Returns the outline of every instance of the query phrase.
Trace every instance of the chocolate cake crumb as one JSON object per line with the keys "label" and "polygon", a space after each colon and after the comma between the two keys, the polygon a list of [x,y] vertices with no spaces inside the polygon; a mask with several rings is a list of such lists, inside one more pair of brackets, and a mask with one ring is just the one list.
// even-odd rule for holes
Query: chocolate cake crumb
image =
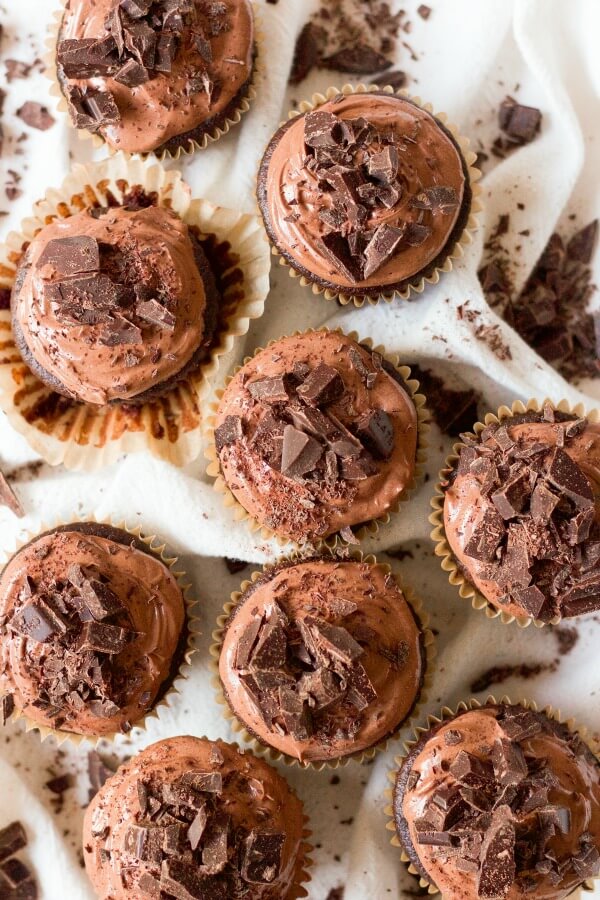
{"label": "chocolate cake crumb", "polygon": [[497,239],[501,234],[498,228],[486,246],[494,254],[479,272],[482,288],[488,302],[517,332],[528,345],[566,378],[575,382],[585,377],[597,377],[600,370],[600,315],[588,312],[588,304],[596,288],[591,282],[592,272],[590,265],[597,241],[598,221],[594,220],[567,240],[556,233],[552,235],[520,294],[516,296],[510,277],[508,253]]}
{"label": "chocolate cake crumb", "polygon": [[495,666],[488,669],[472,682],[469,689],[473,693],[478,693],[487,690],[490,686],[502,683],[512,677],[517,677],[526,680],[534,678],[544,672],[553,672],[557,670],[558,666],[558,662],[554,661],[550,663],[520,664]]}
{"label": "chocolate cake crumb", "polygon": [[464,431],[469,431],[478,418],[477,404],[479,399],[479,394],[471,388],[463,390],[449,388],[442,379],[429,370],[413,364],[411,368],[411,375],[419,381],[421,391],[426,397],[427,407],[431,412],[436,423],[442,432],[450,436],[457,437]]}
{"label": "chocolate cake crumb", "polygon": [[305,25],[298,37],[289,82],[297,85],[317,66],[343,72],[368,75],[377,73],[392,66],[397,38],[406,14],[404,9],[395,14],[390,11],[389,3],[379,0],[322,0],[322,4]]}

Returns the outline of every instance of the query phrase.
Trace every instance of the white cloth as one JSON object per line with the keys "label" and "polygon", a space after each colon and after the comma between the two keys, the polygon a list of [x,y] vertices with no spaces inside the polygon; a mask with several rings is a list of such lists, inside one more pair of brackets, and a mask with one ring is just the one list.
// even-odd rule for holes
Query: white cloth
{"label": "white cloth", "polygon": [[[599,213],[598,171],[600,69],[596,44],[600,26],[600,4],[595,0],[491,0],[478,4],[462,0],[437,0],[427,23],[416,14],[417,0],[402,3],[414,27],[406,39],[419,57],[413,62],[405,46],[398,50],[398,66],[410,74],[409,89],[446,113],[474,143],[488,147],[497,133],[496,109],[507,93],[543,109],[543,131],[535,141],[493,166],[483,181],[485,209],[476,239],[454,271],[413,302],[344,310],[302,289],[276,264],[265,314],[235,349],[235,361],[273,337],[322,323],[353,329],[399,353],[404,361],[431,364],[450,377],[455,373],[482,392],[487,410],[517,398],[549,397],[594,405],[600,397],[600,380],[582,392],[567,384],[486,307],[476,276],[484,242],[502,213],[510,213],[510,233],[502,240],[511,251],[514,279],[521,285],[552,231],[583,225]],[[1,545],[8,548],[19,532],[62,518],[89,513],[137,523],[169,540],[195,583],[204,632],[188,683],[171,709],[142,734],[118,741],[121,755],[177,732],[229,737],[230,732],[213,700],[207,667],[209,637],[216,615],[242,576],[228,576],[221,558],[225,555],[263,563],[273,552],[226,511],[205,477],[202,458],[182,472],[139,454],[93,476],[41,468],[36,478],[17,484],[29,516],[21,522],[0,508]],[[431,712],[468,696],[471,680],[494,663],[551,661],[559,657],[553,631],[505,627],[470,609],[449,586],[432,552],[427,519],[432,482],[450,443],[432,431],[428,482],[397,518],[364,548],[380,553],[403,542],[414,556],[393,567],[422,597],[439,634],[438,669],[427,707]],[[376,900],[406,896],[410,883],[385,830],[383,793],[397,743],[371,767],[341,769],[340,784],[331,784],[331,774],[283,769],[307,805],[317,846],[310,897],[325,900],[330,887],[346,884],[345,900]],[[252,212],[254,178],[262,149],[292,103],[343,79],[334,73],[314,72],[304,84],[285,91],[296,35],[316,1],[280,0],[277,5],[259,4],[268,67],[252,111],[228,137],[181,165],[195,195]],[[70,750],[57,763],[55,747],[10,727],[0,739],[0,826],[14,817],[24,820],[32,840],[29,852],[48,900],[93,898],[77,858],[85,788],[69,791],[63,813],[55,817],[45,783],[48,765],[59,771],[85,766],[84,753]],[[59,185],[72,159],[90,159],[90,142],[81,142],[61,118],[43,135],[25,127],[12,114],[25,99],[53,103],[41,74],[11,84],[4,119],[8,136],[30,135],[24,143],[8,143],[2,164],[21,172],[23,195],[0,225],[13,228],[47,186]],[[598,734],[600,673],[595,648],[600,632],[596,616],[578,621],[579,642],[554,670],[525,683],[512,679],[496,690],[563,708]],[[51,0],[5,0],[3,58],[32,59],[39,49],[55,3]],[[498,324],[513,359],[502,362],[473,333],[473,325],[457,319],[456,306],[468,300],[486,324]],[[36,457],[0,417],[0,462],[5,470]]]}

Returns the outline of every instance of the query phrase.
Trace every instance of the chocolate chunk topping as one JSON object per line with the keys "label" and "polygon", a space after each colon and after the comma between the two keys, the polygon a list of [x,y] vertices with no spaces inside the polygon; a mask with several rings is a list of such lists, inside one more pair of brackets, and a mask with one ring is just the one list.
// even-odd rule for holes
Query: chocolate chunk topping
{"label": "chocolate chunk topping", "polygon": [[380,225],[367,246],[364,253],[365,257],[364,278],[368,278],[374,274],[394,256],[403,239],[405,233],[405,229],[392,226],[385,224]]}
{"label": "chocolate chunk topping", "polygon": [[284,430],[281,465],[281,473],[292,477],[302,476],[313,470],[323,453],[323,448],[315,439],[298,430],[292,425],[286,425]]}
{"label": "chocolate chunk topping", "polygon": [[136,302],[136,314],[143,320],[166,330],[173,331],[176,323],[176,317],[155,298],[143,301]]}
{"label": "chocolate chunk topping", "polygon": [[600,540],[600,533],[595,516],[593,488],[587,476],[568,451],[570,442],[581,433],[579,424],[573,429],[573,420],[552,422],[558,436],[558,446],[525,443],[523,437],[517,442],[511,439],[505,427],[490,426],[483,432],[479,443],[472,443],[461,450],[458,476],[476,480],[481,494],[482,502],[464,551],[468,556],[486,563],[484,577],[497,583],[505,593],[501,602],[511,602],[521,606],[527,614],[545,621],[558,614],[574,616],[576,608],[594,609],[600,606],[599,588],[594,579],[589,580],[586,558],[586,547]]}
{"label": "chocolate chunk topping", "polygon": [[128,635],[125,629],[97,622],[89,622],[84,625],[80,640],[80,646],[83,650],[88,649],[111,655],[122,652],[126,644]]}
{"label": "chocolate chunk topping", "polygon": [[353,283],[360,281],[362,277],[362,268],[359,262],[351,251],[348,240],[336,232],[332,232],[323,236],[321,240],[322,245],[325,255],[338,271],[341,271],[344,276]]}
{"label": "chocolate chunk topping", "polygon": [[71,117],[75,127],[89,130],[95,132],[106,125],[117,124],[120,120],[120,114],[113,96],[108,90],[100,90],[92,88],[83,89],[76,85],[69,85],[65,92]]}
{"label": "chocolate chunk topping", "polygon": [[129,59],[123,65],[114,75],[114,79],[118,82],[128,87],[136,87],[148,81],[149,77],[148,71],[141,63],[134,59]]}
{"label": "chocolate chunk topping", "polygon": [[378,457],[389,460],[394,448],[394,429],[392,421],[388,413],[381,409],[371,411],[357,421],[357,434],[363,444]]}
{"label": "chocolate chunk topping", "polygon": [[247,384],[247,388],[253,397],[263,403],[287,403],[291,398],[291,394],[289,376],[284,375],[261,378],[254,382]]}
{"label": "chocolate chunk topping", "polygon": [[270,884],[279,876],[281,868],[283,848],[285,843],[285,835],[280,833],[264,832],[253,830],[246,840],[245,852],[241,872],[243,878],[247,883]]}
{"label": "chocolate chunk topping", "polygon": [[499,807],[494,814],[492,822],[483,842],[481,853],[481,863],[477,884],[478,898],[499,898],[507,895],[513,883],[515,876],[515,863],[514,856],[516,835],[514,825],[512,821],[510,807]]}
{"label": "chocolate chunk topping", "polygon": [[12,630],[32,640],[42,643],[46,642],[58,635],[64,634],[67,629],[67,623],[61,614],[50,606],[45,600],[40,597],[30,602],[12,616],[10,620],[10,626]]}
{"label": "chocolate chunk topping", "polygon": [[218,453],[225,447],[243,439],[243,430],[241,417],[236,416],[227,416],[223,423],[215,430],[215,442]]}
{"label": "chocolate chunk topping", "polygon": [[65,276],[96,272],[100,267],[100,260],[98,242],[92,237],[83,235],[74,237],[56,238],[47,243],[37,261],[37,266],[40,270],[47,265],[59,276]]}
{"label": "chocolate chunk topping", "polygon": [[320,364],[313,369],[303,382],[297,389],[298,394],[309,406],[322,406],[334,402],[344,393],[344,383],[338,371],[330,366],[324,364]]}

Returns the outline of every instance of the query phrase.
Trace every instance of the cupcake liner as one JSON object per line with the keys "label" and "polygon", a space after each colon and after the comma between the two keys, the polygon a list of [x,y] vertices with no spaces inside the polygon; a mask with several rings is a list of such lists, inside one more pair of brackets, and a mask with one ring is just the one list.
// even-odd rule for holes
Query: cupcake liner
{"label": "cupcake liner", "polygon": [[[515,616],[492,605],[476,587],[468,581],[460,570],[446,537],[444,528],[443,513],[445,495],[442,486],[454,469],[459,457],[459,451],[463,444],[459,441],[454,446],[438,476],[434,495],[431,500],[432,512],[428,518],[433,527],[431,538],[435,544],[435,555],[441,558],[441,567],[447,573],[450,584],[456,586],[460,597],[471,602],[473,609],[483,611],[488,618],[493,619],[499,618],[503,624],[517,623],[519,627],[525,628],[532,624],[539,628],[549,625],[557,625],[561,620],[562,616],[556,616],[546,622],[526,616]],[[496,413],[487,413],[483,422],[476,422],[470,434],[475,437],[488,425],[497,424],[510,417],[529,412],[541,412],[546,405],[558,411],[586,418],[593,423],[600,422],[600,410],[594,409],[586,412],[582,403],[572,406],[564,399],[555,404],[552,400],[546,399],[541,402],[531,398],[526,404],[520,401],[514,401],[510,407],[502,405]]]}
{"label": "cupcake liner", "polygon": [[371,747],[336,759],[314,762],[301,760],[260,742],[235,715],[225,697],[219,675],[219,660],[227,621],[232,611],[239,603],[245,591],[266,574],[285,563],[294,564],[316,558],[312,555],[297,553],[279,558],[274,564],[266,566],[260,571],[255,571],[241,585],[239,590],[231,593],[230,600],[223,606],[223,612],[217,619],[217,628],[212,632],[213,642],[209,650],[211,656],[210,667],[212,674],[211,682],[215,692],[217,702],[222,708],[223,715],[234,731],[251,749],[257,755],[266,757],[272,761],[280,761],[289,766],[319,771],[344,767],[352,761],[359,764],[372,759],[379,753],[384,752],[391,740],[397,740],[399,733],[417,719],[423,706],[427,703],[432,682],[436,651],[435,638],[429,627],[429,615],[424,611],[421,599],[395,575],[390,565],[378,562],[374,555],[365,555],[355,548],[350,548],[341,555],[331,551],[322,554],[323,558],[339,561],[353,560],[376,565],[386,573],[393,574],[421,630],[421,646],[424,657],[424,671],[420,690],[412,708],[407,716],[397,727],[395,731]]}
{"label": "cupcake liner", "polygon": [[263,58],[264,38],[260,12],[254,0],[251,2],[254,18],[254,62],[249,84],[244,94],[239,100],[234,112],[230,113],[218,126],[214,126],[212,131],[204,134],[200,142],[189,139],[186,145],[179,146],[175,151],[164,150],[157,152],[153,151],[131,154],[116,150],[98,134],[87,130],[75,128],[68,111],[68,105],[60,86],[58,79],[56,53],[59,33],[66,5],[70,0],[60,0],[61,8],[53,13],[53,19],[48,30],[48,36],[45,42],[46,50],[43,56],[45,67],[45,73],[50,82],[50,94],[55,100],[57,109],[67,120],[70,127],[76,132],[78,139],[91,142],[93,148],[105,147],[112,156],[121,153],[127,157],[136,156],[146,158],[150,155],[162,161],[166,159],[178,160],[182,157],[188,157],[216,142],[238,124],[256,99],[259,82],[265,77]]}
{"label": "cupcake liner", "polygon": [[158,205],[172,208],[203,240],[212,242],[207,251],[220,268],[215,272],[222,300],[210,358],[176,384],[166,395],[138,406],[116,403],[98,408],[60,397],[36,377],[22,360],[12,334],[10,310],[0,310],[0,406],[15,429],[22,434],[35,451],[50,464],[91,471],[114,462],[124,453],[146,450],[180,467],[195,459],[202,451],[201,408],[210,380],[216,376],[222,356],[231,350],[235,338],[248,332],[250,320],[261,316],[269,289],[270,261],[267,242],[259,218],[216,206],[202,199],[191,199],[191,190],[177,171],[165,171],[159,163],[115,155],[98,163],[74,167],[59,189],[49,189],[44,199],[35,204],[32,217],[23,221],[20,233],[11,232],[0,249],[0,287],[12,288],[17,266],[27,244],[45,224],[94,206],[117,202],[134,185],[158,195]]}
{"label": "cupcake liner", "polygon": [[335,290],[320,285],[295,269],[294,265],[284,257],[269,239],[272,256],[279,258],[279,264],[287,269],[291,278],[298,279],[303,286],[310,287],[315,295],[322,295],[329,300],[335,300],[344,306],[350,303],[359,308],[367,302],[371,305],[375,305],[382,300],[389,303],[396,299],[409,300],[413,294],[422,294],[427,284],[437,284],[442,274],[452,270],[454,261],[463,257],[466,246],[472,242],[472,236],[479,224],[477,215],[483,208],[480,200],[481,188],[478,182],[482,174],[474,165],[477,155],[469,149],[470,142],[468,138],[462,136],[456,126],[448,122],[447,114],[434,112],[432,105],[424,102],[419,97],[411,96],[404,88],[396,91],[390,86],[365,85],[361,83],[355,86],[347,83],[340,88],[330,87],[323,93],[315,93],[310,100],[302,101],[297,107],[288,113],[288,120],[314,110],[340,94],[347,95],[358,93],[382,93],[393,94],[410,101],[435,117],[450,133],[456,142],[467,167],[467,172],[472,194],[471,206],[466,224],[459,238],[450,249],[442,265],[436,267],[430,275],[424,276],[417,273],[409,285],[402,291],[385,290],[377,292],[372,295],[356,295],[346,290]]}
{"label": "cupcake liner", "polygon": [[[97,519],[92,515],[84,518],[72,517],[65,521],[59,520],[50,525],[41,524],[39,530],[24,533],[10,550],[3,550],[0,566],[0,573],[14,555],[30,542],[45,533],[65,525],[89,522],[89,523],[106,525],[123,530],[146,545],[149,551],[169,569],[180,587],[186,607],[185,627],[187,631],[185,650],[179,650],[181,657],[177,673],[160,698],[144,716],[132,724],[132,728],[145,730],[149,719],[159,718],[160,710],[170,707],[172,698],[179,693],[182,682],[188,679],[192,657],[197,652],[196,639],[200,634],[200,620],[193,611],[197,601],[191,594],[192,585],[185,571],[177,569],[178,557],[167,555],[167,545],[156,535],[145,535],[140,524],[129,528],[124,521],[115,522],[111,519]],[[21,721],[25,722],[25,732],[38,731],[42,743],[52,736],[59,747],[67,742],[76,747],[87,744],[96,747],[102,742],[114,740],[117,736],[123,734],[119,731],[101,736],[83,735],[59,729],[53,729],[33,721],[22,711],[15,709],[9,718],[14,722]]]}
{"label": "cupcake liner", "polygon": [[[425,396],[419,392],[419,382],[411,377],[411,367],[399,365],[398,354],[389,355],[382,346],[374,346],[370,338],[360,338],[356,332],[345,332],[340,328],[318,328],[294,332],[292,336],[321,332],[335,332],[343,334],[367,348],[371,352],[378,352],[391,364],[402,377],[404,385],[416,408],[418,436],[415,471],[411,482],[383,515],[358,526],[352,526],[354,534],[359,541],[376,534],[381,526],[388,524],[392,515],[398,512],[400,505],[408,500],[424,475],[428,444],[427,437],[430,415],[427,409]],[[236,367],[227,378],[223,387],[215,392],[204,421],[207,444],[204,453],[209,462],[206,471],[213,481],[214,489],[223,496],[223,504],[229,508],[234,507],[235,521],[246,521],[252,532],[260,531],[263,540],[275,540],[280,546],[299,545],[295,542],[285,539],[252,517],[234,496],[222,476],[214,439],[216,415],[220,401],[228,385],[242,367],[259,353],[281,340],[283,336],[268,343],[265,348],[257,347],[251,356],[245,358],[242,365]],[[317,550],[345,547],[349,544],[338,532],[324,539],[306,543],[302,546],[311,546]]]}
{"label": "cupcake liner", "polygon": [[[535,702],[528,699],[512,700],[506,694],[499,699],[490,694],[483,703],[475,699],[459,702],[455,709],[444,706],[438,715],[429,714],[424,724],[414,728],[413,737],[404,742],[402,753],[395,757],[393,769],[387,773],[392,786],[384,791],[387,803],[383,810],[387,819],[386,829],[394,834],[389,842],[400,851],[400,857],[410,874],[419,879],[419,886],[431,895],[440,894],[439,889],[417,871],[398,836],[393,812],[393,789],[397,772],[416,745],[429,730],[461,713],[491,705],[520,705],[528,709],[545,714],[549,718],[567,726],[571,732],[576,732],[582,740],[587,745],[594,756],[598,757],[600,752],[600,744],[593,740],[586,728],[577,724],[574,718],[564,719],[560,711],[548,705],[540,710]],[[569,896],[576,899],[582,891],[592,891],[595,879],[586,881]]]}

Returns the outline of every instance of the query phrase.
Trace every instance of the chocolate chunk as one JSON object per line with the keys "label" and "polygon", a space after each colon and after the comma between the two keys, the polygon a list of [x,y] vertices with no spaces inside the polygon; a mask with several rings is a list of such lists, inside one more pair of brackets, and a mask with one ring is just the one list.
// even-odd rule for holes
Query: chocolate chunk
{"label": "chocolate chunk", "polygon": [[70,237],[56,238],[49,241],[38,258],[36,264],[38,270],[49,265],[59,276],[66,276],[99,271],[100,261],[98,244],[95,238],[84,235]]}
{"label": "chocolate chunk", "polygon": [[228,894],[228,889],[226,884],[218,881],[209,874],[204,874],[199,871],[197,864],[189,864],[176,858],[172,858],[162,861],[160,883],[160,892],[177,900],[219,900],[227,900]]}
{"label": "chocolate chunk", "polygon": [[323,448],[315,439],[298,430],[292,425],[286,425],[284,431],[281,464],[281,473],[290,477],[301,477],[313,470],[323,454]]}
{"label": "chocolate chunk", "polygon": [[331,113],[320,111],[315,111],[306,114],[304,118],[304,141],[309,147],[316,148],[334,148],[341,144],[343,137],[343,130],[339,119]]}
{"label": "chocolate chunk", "polygon": [[194,851],[198,848],[208,820],[207,813],[205,808],[201,808],[197,813],[188,830],[187,837],[192,850]]}
{"label": "chocolate chunk", "polygon": [[116,81],[128,87],[136,87],[147,82],[149,78],[148,70],[140,63],[137,60],[129,58],[123,65],[113,76]]}
{"label": "chocolate chunk", "polygon": [[501,898],[506,896],[512,887],[516,875],[515,852],[515,827],[511,820],[511,813],[509,807],[504,806],[497,809],[494,813],[491,824],[484,838],[480,858],[480,867],[477,883],[478,898]]}
{"label": "chocolate chunk", "polygon": [[365,257],[364,278],[368,278],[376,272],[383,266],[394,256],[405,235],[405,229],[385,224],[381,224],[377,229],[373,237],[365,249]]}
{"label": "chocolate chunk", "polygon": [[361,457],[359,458],[343,458],[340,463],[341,477],[346,480],[353,481],[363,480],[375,474],[379,471],[371,458],[367,457]]}
{"label": "chocolate chunk", "polygon": [[462,733],[457,729],[450,729],[444,733],[444,739],[447,746],[453,746],[462,743],[463,739]]}
{"label": "chocolate chunk", "polygon": [[129,344],[138,344],[142,343],[142,334],[138,326],[128,320],[123,316],[116,314],[107,326],[100,338],[100,342],[106,346],[117,346]]}
{"label": "chocolate chunk", "polygon": [[372,155],[368,162],[368,172],[371,177],[385,185],[391,185],[398,175],[399,161],[399,157],[397,148],[388,144],[379,152]]}
{"label": "chocolate chunk", "polygon": [[37,598],[29,603],[13,615],[10,621],[10,627],[20,634],[37,642],[44,643],[53,638],[66,632],[69,623],[42,598]]}
{"label": "chocolate chunk", "polygon": [[288,374],[274,376],[261,378],[253,382],[245,384],[248,390],[254,399],[266,404],[277,403],[288,403],[292,396],[292,390]]}
{"label": "chocolate chunk", "polygon": [[330,233],[321,237],[321,243],[324,253],[327,258],[340,273],[348,280],[353,283],[360,281],[362,278],[362,268],[360,264],[351,252],[347,239],[336,233]]}
{"label": "chocolate chunk", "polygon": [[422,19],[426,20],[430,17],[432,10],[430,7],[424,4],[418,6],[417,12]]}
{"label": "chocolate chunk", "polygon": [[105,763],[97,752],[94,750],[88,753],[88,774],[90,785],[89,799],[91,800],[104,785],[114,772]]}
{"label": "chocolate chunk", "polygon": [[511,589],[511,598],[524,609],[526,613],[534,618],[538,618],[544,607],[546,599],[544,594],[536,585],[525,587]]}
{"label": "chocolate chunk", "polygon": [[410,246],[420,246],[428,239],[432,232],[432,230],[429,226],[416,223],[408,223],[404,235],[404,241]]}
{"label": "chocolate chunk", "polygon": [[351,665],[363,655],[364,651],[360,645],[344,627],[332,625],[322,619],[311,616],[306,616],[303,621],[303,627],[309,630],[316,649],[320,656],[325,655],[325,663],[329,657],[341,662],[346,665]]}
{"label": "chocolate chunk", "polygon": [[572,236],[567,245],[567,253],[570,259],[581,263],[587,265],[591,262],[595,249],[598,231],[598,220],[594,220]]}
{"label": "chocolate chunk", "polygon": [[157,33],[144,21],[137,21],[133,23],[124,24],[124,40],[125,46],[133,55],[141,65],[148,69],[154,68],[155,55],[157,40]]}
{"label": "chocolate chunk", "polygon": [[152,900],[159,900],[160,896],[160,882],[148,872],[144,872],[141,876],[138,882],[139,889],[141,890],[145,897],[149,897]]}
{"label": "chocolate chunk", "polygon": [[573,545],[581,544],[589,539],[591,530],[595,521],[595,510],[593,506],[579,511],[575,516],[566,523],[566,535],[569,543]]}
{"label": "chocolate chunk", "polygon": [[303,382],[297,389],[297,393],[305,403],[311,406],[323,406],[334,402],[341,397],[344,391],[344,382],[339,372],[334,368],[323,363],[321,363],[311,371]]}
{"label": "chocolate chunk", "polygon": [[0,472],[0,506],[5,506],[17,517],[21,518],[26,514],[19,499],[6,479],[2,472]]}
{"label": "chocolate chunk", "polygon": [[192,787],[196,791],[202,793],[221,794],[223,787],[223,779],[221,773],[217,772],[199,772],[191,771],[182,776],[181,783]]}
{"label": "chocolate chunk", "polygon": [[[9,900],[35,900],[37,897],[37,890],[33,874],[27,866],[19,859],[13,858],[0,864],[0,896],[5,897]],[[3,893],[5,888],[8,893]]]}
{"label": "chocolate chunk", "polygon": [[387,71],[380,75],[378,75],[371,80],[373,84],[383,87],[390,85],[395,91],[397,91],[406,86],[408,79],[406,72],[399,70],[392,71]]}
{"label": "chocolate chunk", "polygon": [[122,628],[97,622],[89,622],[84,625],[79,641],[79,649],[88,649],[111,655],[120,653],[125,648],[127,641],[127,632]]}
{"label": "chocolate chunk", "polygon": [[531,142],[540,130],[542,115],[539,109],[519,104],[508,96],[500,106],[499,115],[499,124],[501,129],[511,141],[520,145]]}
{"label": "chocolate chunk", "polygon": [[296,43],[291,72],[289,78],[289,83],[294,85],[305,79],[318,62],[320,54],[319,47],[324,35],[323,30],[310,21],[305,24],[298,37]]}
{"label": "chocolate chunk", "polygon": [[568,616],[580,615],[588,612],[595,611],[600,603],[600,573],[595,573],[577,582],[562,594],[562,609],[563,615]]}
{"label": "chocolate chunk", "polygon": [[245,561],[232,558],[224,557],[224,561],[228,571],[231,574],[236,574],[244,570],[249,565]]}
{"label": "chocolate chunk", "polygon": [[417,842],[419,845],[448,847],[452,846],[452,838],[451,833],[432,830],[429,823],[418,821],[423,830],[417,830]]}
{"label": "chocolate chunk", "polygon": [[541,480],[537,482],[531,497],[530,510],[533,520],[542,524],[548,523],[559,501],[559,499]]}
{"label": "chocolate chunk", "polygon": [[12,694],[4,694],[0,699],[0,724],[6,725],[12,714],[14,712],[15,706],[14,698]]}
{"label": "chocolate chunk", "polygon": [[496,551],[506,532],[503,520],[494,507],[484,507],[476,519],[472,534],[465,546],[464,552],[472,558],[487,562],[495,561]]}
{"label": "chocolate chunk", "polygon": [[228,415],[223,422],[215,431],[215,443],[217,451],[220,453],[223,448],[243,439],[243,430],[242,421],[239,416],[234,416]]}
{"label": "chocolate chunk", "polygon": [[27,846],[27,838],[23,826],[19,821],[15,821],[0,830],[0,862],[4,861],[15,854],[22,849]]}
{"label": "chocolate chunk", "polygon": [[285,628],[287,619],[277,604],[274,604],[267,617],[266,621],[260,630],[257,642],[251,656],[250,662],[252,669],[267,670],[276,670],[284,668],[286,662],[287,640]]}
{"label": "chocolate chunk", "polygon": [[261,832],[253,829],[245,840],[245,850],[241,870],[242,877],[247,883],[270,884],[280,875],[282,860],[283,848],[285,844],[285,834],[273,832]]}
{"label": "chocolate chunk", "polygon": [[[154,70],[158,72],[169,73],[172,71],[172,67],[178,52],[179,47],[177,35],[164,31],[158,37],[156,48],[154,63]],[[210,62],[212,56],[210,43],[204,39],[202,44],[204,51],[204,57],[206,61]]]}
{"label": "chocolate chunk", "polygon": [[130,18],[135,19],[141,18],[147,15],[150,11],[153,1],[154,0],[120,0],[118,5]]}
{"label": "chocolate chunk", "polygon": [[504,484],[502,488],[491,495],[491,499],[494,505],[504,520],[508,520],[515,517],[522,512],[529,497],[529,475],[528,470],[517,474]]}
{"label": "chocolate chunk", "polygon": [[562,449],[556,447],[548,464],[547,476],[550,481],[565,494],[579,507],[585,507],[593,503],[594,495],[592,487],[586,475],[573,459]]}
{"label": "chocolate chunk", "polygon": [[97,621],[100,621],[124,611],[124,607],[117,595],[105,584],[96,580],[91,581],[85,580],[81,587],[81,596],[86,606]]}
{"label": "chocolate chunk", "polygon": [[138,301],[135,307],[136,315],[149,323],[173,332],[176,322],[176,317],[164,306],[157,299],[153,298],[145,301]]}
{"label": "chocolate chunk", "polygon": [[411,199],[411,206],[419,209],[430,210],[434,212],[438,210],[444,213],[452,212],[458,205],[458,198],[456,190],[452,187],[446,186],[435,186],[430,188],[425,189]]}
{"label": "chocolate chunk", "polygon": [[324,67],[338,71],[356,74],[368,74],[377,73],[392,66],[392,62],[370,45],[361,42],[342,47],[339,51],[324,58],[322,62]]}
{"label": "chocolate chunk", "polygon": [[38,130],[44,131],[49,129],[53,125],[55,120],[46,107],[39,103],[32,101],[28,101],[17,110],[16,115],[29,126]]}
{"label": "chocolate chunk", "polygon": [[344,691],[339,684],[336,676],[325,667],[320,667],[313,671],[303,673],[298,682],[298,693],[301,699],[307,699],[311,707],[314,706],[318,710],[324,709],[341,699],[344,695]]}
{"label": "chocolate chunk", "polygon": [[500,722],[502,729],[508,738],[512,741],[522,742],[538,734],[542,729],[539,719],[532,712],[525,710],[515,710],[508,708]]}
{"label": "chocolate chunk", "polygon": [[235,667],[238,669],[244,669],[248,667],[252,652],[262,625],[262,617],[256,616],[248,626],[244,630],[237,643],[235,661]]}
{"label": "chocolate chunk", "polygon": [[290,408],[288,411],[296,428],[315,437],[328,440],[332,438],[336,433],[336,427],[329,417],[324,414],[318,409],[310,407],[305,407],[300,409]]}
{"label": "chocolate chunk", "polygon": [[369,411],[357,421],[357,435],[366,447],[378,457],[384,459],[389,459],[394,449],[394,428],[392,420],[386,411],[382,409]]}
{"label": "chocolate chunk", "polygon": [[52,778],[47,781],[44,786],[53,793],[60,796],[73,786],[74,783],[73,778],[70,774],[64,774]]}
{"label": "chocolate chunk", "polygon": [[464,750],[461,750],[454,759],[450,767],[450,771],[454,778],[462,784],[476,787],[484,785],[493,778],[493,774],[490,769],[483,761]]}
{"label": "chocolate chunk", "polygon": [[119,66],[117,51],[117,41],[112,33],[101,39],[68,39],[59,41],[57,49],[57,60],[65,76],[74,79],[85,79],[100,76],[107,76],[114,72]]}
{"label": "chocolate chunk", "polygon": [[202,863],[209,875],[213,876],[219,874],[226,866],[228,859],[228,838],[230,826],[230,817],[223,813],[216,813],[210,817],[203,839]]}
{"label": "chocolate chunk", "polygon": [[515,785],[521,783],[528,773],[527,761],[518,743],[501,739],[497,739],[494,744],[492,751],[492,760],[496,779],[503,785]]}
{"label": "chocolate chunk", "polygon": [[312,724],[309,710],[306,704],[299,696],[295,690],[285,687],[278,688],[278,700],[284,727],[294,740],[301,741],[307,740],[312,735]]}

